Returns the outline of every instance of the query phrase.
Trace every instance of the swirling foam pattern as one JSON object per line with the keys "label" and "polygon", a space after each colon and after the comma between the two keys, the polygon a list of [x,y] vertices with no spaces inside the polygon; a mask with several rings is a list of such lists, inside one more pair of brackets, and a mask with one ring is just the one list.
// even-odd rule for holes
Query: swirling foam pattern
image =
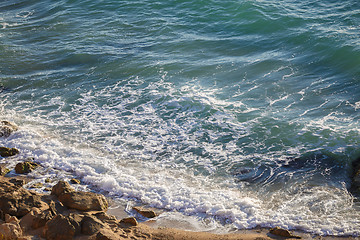
{"label": "swirling foam pattern", "polygon": [[31,156],[50,169],[58,169],[60,173],[49,170],[46,174],[61,177],[64,172],[72,172],[93,188],[120,199],[128,199],[202,219],[210,219],[235,228],[250,228],[258,226],[280,226],[291,229],[300,229],[318,234],[359,235],[360,211],[358,203],[348,191],[351,161],[359,155],[360,85],[360,5],[358,1],[292,0],[279,1],[223,0],[202,1],[98,0],[51,0],[35,1],[16,0],[0,2],[0,69],[2,118],[14,121],[22,128],[8,139],[1,139],[1,144],[19,148],[24,156]]}

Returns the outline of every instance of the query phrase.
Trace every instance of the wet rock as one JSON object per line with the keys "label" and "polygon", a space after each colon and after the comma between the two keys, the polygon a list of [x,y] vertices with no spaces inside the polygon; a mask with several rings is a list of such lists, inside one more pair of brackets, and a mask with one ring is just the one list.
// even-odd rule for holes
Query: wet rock
{"label": "wet rock", "polygon": [[1,176],[0,181],[0,208],[3,214],[9,214],[18,217],[24,216],[31,211],[32,208],[46,208],[48,205],[41,200],[40,194],[34,193],[27,190],[10,182]]}
{"label": "wet rock", "polygon": [[6,174],[10,172],[11,171],[7,168],[3,166],[0,166],[0,174],[1,176],[5,176]]}
{"label": "wet rock", "polygon": [[43,183],[39,182],[37,183],[33,183],[35,184],[31,185],[31,188],[41,188],[45,185]]}
{"label": "wet rock", "polygon": [[270,233],[277,236],[285,237],[290,238],[294,238],[301,239],[301,237],[294,235],[289,231],[288,230],[277,227],[270,229]]}
{"label": "wet rock", "polygon": [[18,130],[18,128],[15,124],[8,121],[0,121],[0,137],[9,137],[11,134],[13,132],[17,130]]}
{"label": "wet rock", "polygon": [[16,155],[20,152],[15,148],[0,147],[0,156],[3,157],[8,157]]}
{"label": "wet rock", "polygon": [[137,226],[138,224],[137,220],[133,217],[127,217],[129,218],[125,218],[121,220],[120,219],[120,224],[127,226]]}
{"label": "wet rock", "polygon": [[64,193],[58,196],[59,201],[63,203],[66,207],[82,211],[103,211],[107,210],[108,206],[107,200],[106,199],[103,195],[95,193],[89,192],[67,192],[69,193]]}
{"label": "wet rock", "polygon": [[106,225],[101,221],[95,217],[93,216],[85,216],[82,221],[81,224],[81,232],[86,235],[92,235],[100,231],[100,229],[102,229],[106,227]]}
{"label": "wet rock", "polygon": [[23,179],[12,178],[8,180],[10,181],[8,182],[10,182],[17,186],[21,186],[25,185],[26,181]]}
{"label": "wet rock", "polygon": [[133,209],[143,216],[147,218],[153,218],[157,216],[155,212],[154,211],[150,209],[146,209],[141,207],[133,207]]}
{"label": "wet rock", "polygon": [[70,217],[61,215],[56,215],[53,219],[47,222],[44,229],[44,234],[47,240],[66,240],[73,239],[75,235],[79,234],[81,230],[80,224]]}
{"label": "wet rock", "polygon": [[75,184],[80,184],[80,180],[73,178],[70,180],[70,183]]}
{"label": "wet rock", "polygon": [[352,162],[352,164],[353,170],[351,178],[352,178],[352,181],[351,190],[355,192],[360,192],[360,158],[359,158]]}
{"label": "wet rock", "polygon": [[70,184],[64,181],[60,181],[55,185],[54,185],[51,191],[51,194],[56,196],[58,197],[62,194],[72,192],[76,191],[75,190],[74,188],[70,186]]}
{"label": "wet rock", "polygon": [[34,162],[29,161],[25,161],[25,162],[18,163],[15,167],[15,172],[18,174],[22,174],[29,173],[35,169],[35,168],[39,166],[40,165]]}

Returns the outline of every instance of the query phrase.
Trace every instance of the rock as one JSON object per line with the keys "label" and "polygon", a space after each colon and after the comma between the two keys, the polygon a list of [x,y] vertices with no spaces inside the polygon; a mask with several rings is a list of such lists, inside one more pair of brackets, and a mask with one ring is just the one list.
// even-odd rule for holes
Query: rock
{"label": "rock", "polygon": [[44,229],[44,234],[47,240],[66,240],[73,239],[75,235],[80,233],[81,229],[80,224],[70,217],[65,216],[61,215],[56,215],[53,219],[47,222]]}
{"label": "rock", "polygon": [[73,178],[70,180],[70,183],[75,184],[80,184],[80,180]]}
{"label": "rock", "polygon": [[133,207],[133,209],[143,216],[147,218],[153,218],[157,216],[155,212],[154,211],[149,209],[145,209],[141,207]]}
{"label": "rock", "polygon": [[5,214],[5,221],[6,223],[10,223],[19,224],[20,221],[14,216],[8,215],[10,214]]}
{"label": "rock", "polygon": [[352,162],[353,171],[352,172],[351,180],[352,178],[351,191],[357,192],[360,192],[360,158],[359,158]]}
{"label": "rock", "polygon": [[7,168],[3,166],[0,166],[0,174],[1,176],[5,176],[6,174],[10,172],[11,171]]}
{"label": "rock", "polygon": [[66,207],[82,211],[103,211],[107,210],[108,206],[107,200],[106,199],[103,195],[95,193],[89,192],[82,192],[78,191],[80,192],[72,192],[64,193],[58,196],[59,201],[63,203]]}
{"label": "rock", "polygon": [[34,215],[34,218],[31,225],[32,228],[35,229],[45,226],[45,224],[49,221],[54,217],[53,213],[49,210],[47,210],[40,213]]}
{"label": "rock", "polygon": [[8,181],[10,182],[17,186],[21,187],[21,186],[25,185],[26,181],[23,179],[12,178]]}
{"label": "rock", "polygon": [[113,232],[109,230],[105,231],[106,230],[101,230],[101,231],[97,233],[96,238],[96,240],[120,240],[125,238],[122,238]]}
{"label": "rock", "polygon": [[50,178],[46,178],[45,181],[45,183],[50,183],[51,181],[51,179]]}
{"label": "rock", "polygon": [[100,229],[105,228],[106,226],[105,224],[98,219],[93,216],[85,216],[82,221],[81,224],[81,232],[86,235],[92,235],[100,231]]}
{"label": "rock", "polygon": [[100,220],[104,222],[108,221],[112,221],[112,222],[117,220],[115,216],[111,215],[108,215],[108,214],[104,212],[100,212],[93,215]]}
{"label": "rock", "polygon": [[18,128],[14,123],[13,123],[6,121],[0,121],[0,137],[9,137],[11,134],[13,132],[19,129]]}
{"label": "rock", "polygon": [[70,184],[64,181],[60,181],[55,185],[54,185],[51,191],[51,194],[57,196],[58,198],[61,194],[66,193],[73,192],[76,190],[70,186]]}
{"label": "rock", "polygon": [[120,224],[125,224],[127,226],[137,226],[138,224],[137,220],[133,217],[127,217],[129,218],[125,218],[121,220],[120,219]]}
{"label": "rock", "polygon": [[41,188],[45,185],[43,183],[39,182],[37,183],[33,183],[35,184],[31,185],[31,188]]}
{"label": "rock", "polygon": [[19,153],[19,151],[15,148],[0,147],[0,156],[2,157],[6,157],[13,156]]}
{"label": "rock", "polygon": [[19,224],[9,223],[4,223],[0,225],[0,239],[7,239],[11,240],[13,239],[17,239],[22,236],[22,230]]}
{"label": "rock", "polygon": [[15,172],[18,174],[23,174],[28,173],[32,171],[37,167],[40,165],[34,162],[29,161],[25,161],[25,162],[18,163],[15,167]]}
{"label": "rock", "polygon": [[41,195],[36,193],[31,192],[27,190],[8,181],[6,178],[0,177],[0,208],[3,214],[9,214],[18,217],[24,216],[31,211],[31,209],[35,207],[38,208],[46,208],[47,204],[41,200]]}
{"label": "rock", "polygon": [[294,238],[301,239],[301,237],[299,236],[294,235],[289,231],[284,229],[278,228],[280,227],[276,227],[271,229],[270,228],[270,233],[274,235],[281,236],[281,237]]}

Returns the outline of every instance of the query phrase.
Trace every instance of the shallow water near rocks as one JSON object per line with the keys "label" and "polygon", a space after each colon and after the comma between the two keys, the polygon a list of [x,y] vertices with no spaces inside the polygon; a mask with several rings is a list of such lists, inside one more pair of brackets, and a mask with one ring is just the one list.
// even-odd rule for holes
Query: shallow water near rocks
{"label": "shallow water near rocks", "polygon": [[75,176],[83,182],[79,189],[93,189],[120,201],[130,201],[176,213],[203,221],[210,221],[230,229],[243,229],[278,226],[324,235],[360,235],[360,209],[359,198],[348,191],[350,186],[351,162],[360,156],[359,144],[360,94],[360,18],[360,4],[356,1],[252,1],[136,1],[92,0],[30,1],[18,0],[0,2],[0,93],[1,119],[15,122],[20,129],[8,138],[0,138],[0,145],[20,149],[20,156],[0,160],[10,165],[32,156],[43,167],[31,173],[40,183],[46,179],[69,179]]}

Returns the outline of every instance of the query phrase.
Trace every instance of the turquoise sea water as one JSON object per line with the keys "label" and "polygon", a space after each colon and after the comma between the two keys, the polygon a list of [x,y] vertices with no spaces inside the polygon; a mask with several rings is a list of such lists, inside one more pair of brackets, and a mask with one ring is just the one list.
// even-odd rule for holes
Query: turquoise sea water
{"label": "turquoise sea water", "polygon": [[27,157],[34,157],[45,168],[33,174],[39,182],[47,177],[66,178],[75,175],[91,188],[118,199],[151,206],[192,217],[210,228],[218,224],[237,229],[278,226],[321,234],[348,235],[360,235],[360,209],[358,198],[349,192],[351,163],[360,153],[360,2],[351,0],[259,1],[226,0],[194,1],[61,0],[53,1],[14,0],[0,2],[0,50],[1,118],[15,122],[21,129],[9,138],[0,140],[2,145],[20,148],[19,161]]}

